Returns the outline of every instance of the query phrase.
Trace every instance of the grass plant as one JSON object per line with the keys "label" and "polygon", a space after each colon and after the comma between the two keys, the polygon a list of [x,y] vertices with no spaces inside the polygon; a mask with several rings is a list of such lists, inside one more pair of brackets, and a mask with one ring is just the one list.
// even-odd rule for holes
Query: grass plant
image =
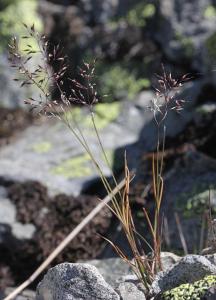
{"label": "grass plant", "polygon": [[[21,87],[28,85],[33,85],[37,87],[39,92],[38,99],[29,98],[24,101],[37,113],[55,117],[61,120],[76,138],[81,145],[92,162],[98,173],[108,195],[111,195],[111,204],[107,204],[113,213],[119,220],[123,229],[131,250],[134,259],[130,260],[120,248],[111,241],[109,241],[117,252],[126,262],[130,264],[136,275],[143,284],[145,290],[148,291],[156,273],[162,269],[161,258],[162,230],[161,206],[163,197],[164,186],[163,175],[164,152],[166,131],[165,133],[165,121],[170,111],[175,110],[178,114],[183,108],[184,100],[178,98],[178,93],[181,86],[187,79],[186,75],[179,80],[172,78],[171,74],[166,72],[164,67],[162,67],[162,75],[158,76],[158,85],[155,89],[155,95],[150,108],[152,111],[157,129],[157,139],[156,152],[153,156],[152,163],[152,186],[154,202],[155,207],[153,216],[149,214],[146,208],[143,208],[143,215],[147,222],[151,236],[151,240],[147,241],[145,236],[138,233],[135,227],[129,197],[130,183],[133,177],[128,168],[126,153],[124,159],[125,164],[124,173],[124,187],[120,189],[118,183],[107,156],[96,122],[95,114],[96,114],[95,106],[100,100],[95,82],[95,62],[83,64],[76,79],[70,77],[68,73],[68,63],[67,59],[63,54],[59,45],[55,46],[51,45],[45,36],[41,35],[35,30],[34,26],[30,27],[26,26],[27,34],[22,38],[26,40],[33,37],[37,43],[37,50],[33,50],[29,44],[24,51],[20,51],[18,39],[14,38],[9,46],[11,64],[14,69],[18,71],[18,75],[15,81],[20,81]],[[97,144],[112,175],[111,181],[104,175],[103,170],[93,153],[81,125],[70,112],[75,105],[84,106],[88,109],[93,129],[97,140]],[[38,65],[32,69],[30,62],[35,55],[39,57]],[[148,245],[150,254],[145,253],[141,245],[143,241]],[[52,98],[52,89],[57,90],[59,95],[56,100]],[[65,92],[65,86],[70,87],[70,92]],[[51,66],[55,65],[55,69],[53,72]],[[117,193],[112,191],[117,189]]]}

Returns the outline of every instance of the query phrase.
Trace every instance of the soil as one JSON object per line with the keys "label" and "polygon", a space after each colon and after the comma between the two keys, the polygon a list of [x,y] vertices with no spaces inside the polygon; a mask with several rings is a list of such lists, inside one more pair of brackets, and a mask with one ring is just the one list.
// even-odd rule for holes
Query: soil
{"label": "soil", "polygon": [[[19,241],[11,236],[6,246],[0,248],[1,255],[0,260],[0,278],[4,276],[4,281],[1,281],[0,288],[4,288],[12,283],[16,285],[20,283],[30,275],[36,268],[55,248],[81,221],[98,203],[98,197],[82,195],[76,198],[63,195],[59,195],[53,198],[49,198],[45,187],[36,182],[28,182],[22,183],[1,181],[1,184],[7,187],[9,197],[17,208],[17,218],[22,224],[31,223],[35,225],[36,231],[32,239],[28,241]],[[107,236],[112,217],[108,208],[101,211],[69,245],[58,257],[53,263],[53,265],[65,261],[74,262],[80,259],[90,259],[98,257],[101,253],[105,244],[101,236]]]}
{"label": "soil", "polygon": [[9,143],[12,139],[13,138],[15,138],[16,134],[27,127],[29,125],[35,122],[36,122],[36,120],[33,116],[33,115],[20,109],[16,109],[12,110],[5,108],[0,108],[0,118],[1,122],[0,131],[0,147],[1,147]]}

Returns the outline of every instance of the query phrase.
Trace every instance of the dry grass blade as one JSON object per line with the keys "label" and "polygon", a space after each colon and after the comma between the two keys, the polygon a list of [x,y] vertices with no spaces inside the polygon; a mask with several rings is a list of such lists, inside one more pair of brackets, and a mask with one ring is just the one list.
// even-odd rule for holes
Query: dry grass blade
{"label": "dry grass blade", "polygon": [[155,240],[156,236],[155,235],[154,229],[150,220],[148,213],[145,208],[143,208],[144,214],[150,229],[152,235],[154,240]]}
{"label": "dry grass blade", "polygon": [[175,218],[179,234],[182,245],[184,252],[185,256],[186,255],[188,254],[188,250],[186,241],[183,231],[180,220],[179,216],[176,212],[175,214]]}
{"label": "dry grass blade", "polygon": [[[131,176],[127,164],[126,155],[125,157],[125,184],[124,188],[120,202],[116,203],[115,201],[112,201],[112,205],[107,205],[110,209],[116,216],[120,222],[130,247],[131,251],[133,255],[133,262],[129,259],[119,247],[109,240],[105,239],[113,246],[114,249],[121,258],[131,266],[134,272],[147,290],[152,282],[153,277],[151,263],[148,258],[138,245],[140,240],[145,240],[144,238],[140,239],[140,235],[136,231],[131,210],[129,199],[129,195]],[[152,247],[147,243],[150,248]]]}
{"label": "dry grass blade", "polygon": [[205,238],[205,231],[207,226],[206,225],[206,220],[208,220],[208,216],[206,210],[202,215],[202,220],[201,225],[200,236],[199,249],[199,253],[202,253],[203,248],[204,250]]}

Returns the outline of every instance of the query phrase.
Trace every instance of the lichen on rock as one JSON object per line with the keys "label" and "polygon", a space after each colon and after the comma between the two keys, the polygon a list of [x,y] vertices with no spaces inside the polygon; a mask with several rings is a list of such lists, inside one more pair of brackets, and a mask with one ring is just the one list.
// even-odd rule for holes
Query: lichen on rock
{"label": "lichen on rock", "polygon": [[[33,24],[38,31],[42,31],[42,24],[41,20],[37,14],[37,1],[35,0],[27,1],[29,0],[20,0],[16,1],[11,1],[4,10],[0,11],[0,35],[1,41],[0,52],[6,48],[12,33],[20,36],[25,35],[25,29],[22,23],[24,23],[29,26],[32,26]],[[20,39],[21,47],[22,51],[29,43],[33,48],[37,45],[33,38],[29,38],[28,41],[24,39]],[[27,11],[27,13],[24,12]],[[22,20],[22,22],[19,21]]]}
{"label": "lichen on rock", "polygon": [[143,89],[150,88],[150,82],[147,78],[143,77],[139,77],[133,66],[127,66],[122,63],[118,63],[114,65],[110,66],[105,64],[101,64],[98,69],[101,74],[99,80],[99,86],[101,93],[107,95],[110,102],[117,99],[123,99],[123,100],[127,99],[131,100]]}
{"label": "lichen on rock", "polygon": [[59,175],[64,177],[68,179],[73,178],[79,178],[84,176],[88,176],[92,174],[92,168],[87,164],[90,160],[90,159],[89,155],[85,154],[74,157],[73,157],[64,161],[55,167],[51,169],[51,173],[55,175]]}
{"label": "lichen on rock", "polygon": [[204,17],[208,19],[210,19],[216,17],[216,7],[213,5],[208,5],[204,11]]}
{"label": "lichen on rock", "polygon": [[[116,120],[119,116],[121,107],[120,103],[116,102],[112,102],[114,103],[100,103],[94,106],[94,121],[96,125],[98,130],[102,130],[103,129],[112,122]],[[65,111],[64,119],[68,122],[74,122],[84,127],[84,129],[90,129],[94,128],[94,125],[91,118],[90,113],[85,111],[78,107],[70,109],[66,113]]]}
{"label": "lichen on rock", "polygon": [[155,5],[151,3],[139,3],[127,13],[126,18],[125,18],[128,23],[133,26],[135,26],[142,27],[146,25],[146,20],[154,16],[156,11]]}
{"label": "lichen on rock", "polygon": [[202,190],[200,186],[193,190],[190,194],[183,194],[178,200],[179,204],[183,202],[182,199],[187,199],[187,200],[184,207],[182,207],[184,217],[190,218],[194,216],[201,215],[202,215],[209,201],[209,195],[210,197],[210,203],[212,211],[212,213],[216,213],[216,190],[214,186],[209,186],[203,189]]}
{"label": "lichen on rock", "polygon": [[177,31],[175,35],[175,39],[181,46],[183,50],[183,53],[186,58],[189,58],[193,57],[195,50],[194,43],[192,38],[188,36],[184,36],[184,35]]}
{"label": "lichen on rock", "polygon": [[161,300],[185,300],[189,299],[192,300],[197,300],[201,299],[201,298],[209,288],[210,287],[216,284],[216,275],[209,275],[200,280],[190,284],[190,283],[183,284],[178,287],[175,288],[165,292],[162,295]]}
{"label": "lichen on rock", "polygon": [[39,143],[33,145],[31,149],[35,152],[39,154],[41,154],[48,153],[52,148],[52,144],[50,142],[46,141]]}

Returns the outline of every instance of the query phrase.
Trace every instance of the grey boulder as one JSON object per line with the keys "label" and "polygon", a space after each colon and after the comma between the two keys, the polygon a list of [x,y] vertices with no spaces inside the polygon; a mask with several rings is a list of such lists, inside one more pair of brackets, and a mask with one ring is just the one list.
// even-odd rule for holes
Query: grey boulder
{"label": "grey boulder", "polygon": [[211,205],[212,209],[215,209],[215,196],[216,164],[216,160],[197,151],[189,148],[186,148],[184,153],[176,160],[171,170],[167,172],[165,180],[166,191],[164,195],[162,206],[162,213],[167,221],[168,227],[168,236],[170,240],[170,244],[166,244],[173,249],[182,249],[182,245],[180,240],[178,237],[178,230],[174,216],[174,213],[178,213],[187,247],[189,253],[193,253],[195,245],[199,245],[200,241],[200,225],[202,217],[201,215],[208,200],[209,194],[209,187],[211,187]]}
{"label": "grey boulder", "polygon": [[112,300],[120,300],[119,296],[112,288],[109,284],[108,285],[95,267],[87,264],[71,263],[64,263],[56,266],[50,269],[40,284],[38,285],[36,295],[36,300],[55,300],[59,299],[70,300]]}
{"label": "grey boulder", "polygon": [[208,259],[203,256],[195,255],[188,255],[183,258],[171,268],[164,272],[159,272],[156,277],[151,287],[150,295],[154,295],[159,294],[185,283],[192,283],[203,278],[208,275],[212,274],[216,274],[216,266],[211,263]]}
{"label": "grey boulder", "polygon": [[[29,85],[25,87],[25,89],[20,88],[20,82],[17,82],[13,80],[16,76],[15,70],[12,70],[6,54],[0,54],[0,90],[1,94],[0,107],[4,107],[10,109],[22,108],[26,108],[26,105],[24,103],[24,99],[28,98],[29,96],[37,98],[38,96],[37,88],[32,85]],[[35,61],[35,63],[40,63],[37,61]]]}
{"label": "grey boulder", "polygon": [[129,275],[129,276],[133,274],[130,265],[125,262],[120,258],[116,257],[118,258],[97,259],[86,261],[84,262],[91,265],[92,265],[97,268],[99,272],[103,277],[107,283],[111,285],[114,288],[118,287],[119,283],[121,283],[123,279],[124,281],[124,276]]}
{"label": "grey boulder", "polygon": [[35,226],[31,223],[27,224],[23,224],[17,220],[16,213],[17,215],[16,207],[11,201],[8,196],[7,193],[6,189],[4,187],[0,186],[0,244],[5,244],[5,243],[13,247],[10,243],[15,241],[19,242],[23,240],[28,240],[32,238],[34,234],[35,230]]}
{"label": "grey boulder", "polygon": [[[212,70],[212,66],[215,61],[213,46],[215,42],[215,30],[216,18],[215,7],[212,0],[191,0],[193,1],[184,0],[180,1],[176,0],[160,0],[158,3],[158,13],[155,27],[156,29],[153,33],[160,44],[166,56],[173,61],[183,60],[190,64],[198,70],[204,72]],[[209,76],[210,78],[214,76]]]}
{"label": "grey boulder", "polygon": [[137,286],[137,285],[132,282],[124,282],[119,285],[118,289],[117,289],[120,295],[122,300],[146,300],[146,298],[144,294]]}

